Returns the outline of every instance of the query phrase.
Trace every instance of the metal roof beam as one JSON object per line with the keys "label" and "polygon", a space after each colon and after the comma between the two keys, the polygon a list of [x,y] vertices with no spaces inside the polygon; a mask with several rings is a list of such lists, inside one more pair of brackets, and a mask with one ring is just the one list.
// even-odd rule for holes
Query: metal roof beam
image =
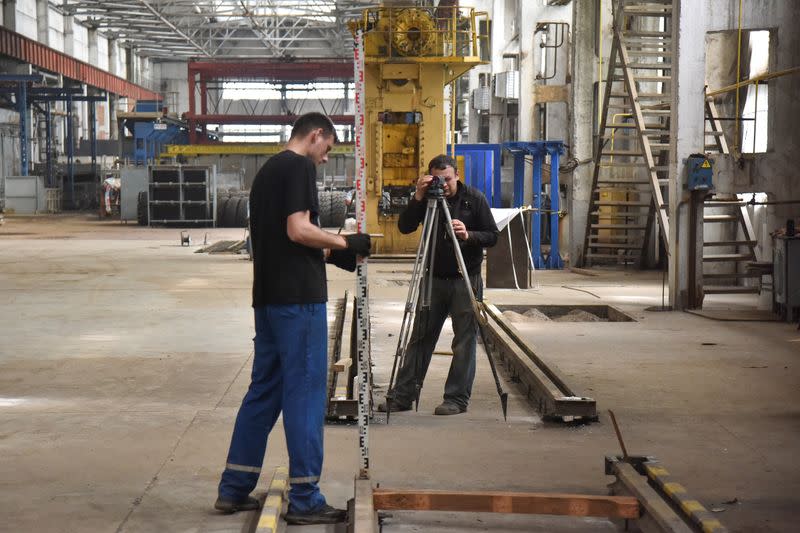
{"label": "metal roof beam", "polygon": [[179,29],[158,11],[154,8],[145,0],[137,0],[160,20],[197,49],[206,56],[210,57],[211,55],[206,49],[198,44]]}

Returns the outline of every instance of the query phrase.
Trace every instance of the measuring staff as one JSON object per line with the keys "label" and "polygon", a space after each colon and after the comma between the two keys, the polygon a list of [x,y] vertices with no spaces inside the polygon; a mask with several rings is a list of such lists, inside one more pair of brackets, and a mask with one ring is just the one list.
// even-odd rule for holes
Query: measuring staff
{"label": "measuring staff", "polygon": [[254,261],[253,304],[255,316],[255,345],[251,382],[238,413],[215,508],[227,513],[257,509],[260,502],[248,494],[256,487],[265,454],[268,436],[282,411],[289,459],[289,504],[285,519],[290,524],[323,524],[344,521],[347,512],[329,505],[320,491],[318,483],[322,468],[327,364],[327,285],[324,249],[329,249],[328,262],[352,271],[356,269],[356,256],[369,256],[370,240],[369,234],[336,235],[320,229],[318,222],[319,208],[315,166],[325,162],[336,139],[334,126],[328,117],[320,113],[309,113],[297,119],[285,150],[269,159],[259,171],[252,185],[250,197],[250,221]]}

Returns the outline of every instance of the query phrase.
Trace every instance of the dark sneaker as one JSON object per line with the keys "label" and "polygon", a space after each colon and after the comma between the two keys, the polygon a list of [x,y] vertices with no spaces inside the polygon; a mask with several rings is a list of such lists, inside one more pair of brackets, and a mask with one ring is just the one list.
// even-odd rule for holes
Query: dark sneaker
{"label": "dark sneaker", "polygon": [[[391,412],[399,412],[408,411],[412,410],[412,404],[398,404],[398,402],[391,402]],[[387,412],[387,402],[383,402],[378,405],[377,410],[384,413]]]}
{"label": "dark sneaker", "polygon": [[447,402],[444,402],[435,408],[434,415],[454,415],[466,412],[467,408],[465,407],[461,407],[455,404]]}
{"label": "dark sneaker", "polygon": [[261,505],[259,500],[249,496],[242,500],[233,500],[219,497],[215,503],[214,508],[226,514],[234,513],[240,511],[250,511],[260,509]]}
{"label": "dark sneaker", "polygon": [[326,504],[316,510],[308,513],[297,513],[290,508],[284,516],[285,521],[290,525],[304,525],[327,524],[333,524],[346,521],[347,517],[347,512],[343,509],[338,509]]}

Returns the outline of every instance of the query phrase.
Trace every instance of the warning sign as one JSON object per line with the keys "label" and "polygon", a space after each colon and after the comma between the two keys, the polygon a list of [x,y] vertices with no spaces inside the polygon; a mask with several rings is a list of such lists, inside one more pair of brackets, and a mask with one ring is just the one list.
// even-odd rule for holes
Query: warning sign
{"label": "warning sign", "polygon": [[707,160],[706,160],[702,163],[701,168],[711,168],[710,162]]}

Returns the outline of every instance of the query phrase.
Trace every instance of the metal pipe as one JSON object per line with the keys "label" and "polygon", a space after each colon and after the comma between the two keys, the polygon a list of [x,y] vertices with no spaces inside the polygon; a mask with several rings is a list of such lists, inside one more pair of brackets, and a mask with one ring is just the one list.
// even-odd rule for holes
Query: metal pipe
{"label": "metal pipe", "polygon": [[51,123],[52,119],[51,112],[51,103],[49,100],[45,102],[45,126],[46,138],[45,142],[46,158],[46,187],[53,187],[52,156],[52,130]]}
{"label": "metal pipe", "polygon": [[97,151],[97,142],[96,130],[97,126],[95,116],[95,108],[96,102],[92,100],[87,103],[89,110],[90,148],[91,152],[90,152],[92,172],[93,175],[97,176],[97,167],[96,163]]}
{"label": "metal pipe", "polygon": [[74,151],[73,128],[73,112],[72,97],[69,93],[67,96],[67,119],[66,123],[67,130],[66,134],[67,140],[67,154],[68,176],[68,180],[70,192],[70,201],[73,207],[75,206],[74,173]]}
{"label": "metal pipe", "polygon": [[20,136],[20,149],[21,175],[27,176],[29,171],[28,146],[27,105],[27,87],[26,82],[18,82],[17,103],[19,116]]}
{"label": "metal pipe", "polygon": [[706,97],[712,97],[739,89],[747,85],[780,77],[800,72],[800,66],[791,68],[772,73],[768,73],[751,78],[725,87],[706,93]]}

